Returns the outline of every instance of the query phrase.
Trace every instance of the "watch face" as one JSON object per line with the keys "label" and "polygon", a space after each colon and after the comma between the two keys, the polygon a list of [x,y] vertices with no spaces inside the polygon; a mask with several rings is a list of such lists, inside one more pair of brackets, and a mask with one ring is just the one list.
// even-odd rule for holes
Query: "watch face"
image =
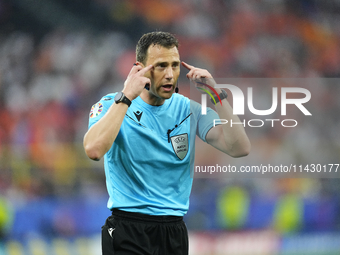
{"label": "watch face", "polygon": [[124,94],[122,92],[118,92],[115,97],[115,99],[114,97],[115,102],[120,102]]}

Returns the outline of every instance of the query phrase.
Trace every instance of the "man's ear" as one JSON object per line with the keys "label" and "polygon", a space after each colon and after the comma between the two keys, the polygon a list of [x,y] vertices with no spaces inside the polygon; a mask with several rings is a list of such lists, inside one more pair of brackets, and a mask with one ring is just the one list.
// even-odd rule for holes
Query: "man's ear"
{"label": "man's ear", "polygon": [[144,69],[145,66],[142,62],[136,61],[135,64],[143,67]]}

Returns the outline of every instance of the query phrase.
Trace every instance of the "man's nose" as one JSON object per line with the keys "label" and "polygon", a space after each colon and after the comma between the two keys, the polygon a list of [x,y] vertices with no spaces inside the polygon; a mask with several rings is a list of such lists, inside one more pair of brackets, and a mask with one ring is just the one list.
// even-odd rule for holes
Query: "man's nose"
{"label": "man's nose", "polygon": [[169,67],[167,67],[166,71],[165,78],[171,80],[173,77],[173,71],[171,66]]}

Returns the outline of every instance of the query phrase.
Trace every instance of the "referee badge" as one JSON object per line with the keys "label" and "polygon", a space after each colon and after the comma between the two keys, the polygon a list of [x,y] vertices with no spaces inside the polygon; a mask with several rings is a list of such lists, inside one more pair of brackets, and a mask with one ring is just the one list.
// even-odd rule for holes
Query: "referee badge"
{"label": "referee badge", "polygon": [[182,134],[174,136],[171,137],[171,143],[174,151],[177,157],[181,160],[183,160],[187,154],[188,152],[188,134],[186,133],[184,134]]}

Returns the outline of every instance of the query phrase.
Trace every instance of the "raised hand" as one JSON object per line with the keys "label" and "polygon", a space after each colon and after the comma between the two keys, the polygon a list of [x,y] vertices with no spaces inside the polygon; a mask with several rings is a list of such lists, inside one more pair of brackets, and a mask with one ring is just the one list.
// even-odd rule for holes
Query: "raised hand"
{"label": "raised hand", "polygon": [[201,87],[205,84],[210,85],[208,86],[214,87],[216,83],[215,82],[211,74],[205,69],[195,67],[186,63],[182,61],[181,63],[185,68],[189,70],[189,71],[186,76],[187,76],[188,79],[192,80],[195,84],[195,86]]}
{"label": "raised hand", "polygon": [[131,69],[125,82],[124,83],[124,88],[122,92],[123,92],[125,96],[131,100],[131,101],[138,97],[142,92],[146,84],[151,83],[150,79],[144,76],[147,72],[153,68],[153,64],[143,68],[142,66],[138,65],[134,65]]}

